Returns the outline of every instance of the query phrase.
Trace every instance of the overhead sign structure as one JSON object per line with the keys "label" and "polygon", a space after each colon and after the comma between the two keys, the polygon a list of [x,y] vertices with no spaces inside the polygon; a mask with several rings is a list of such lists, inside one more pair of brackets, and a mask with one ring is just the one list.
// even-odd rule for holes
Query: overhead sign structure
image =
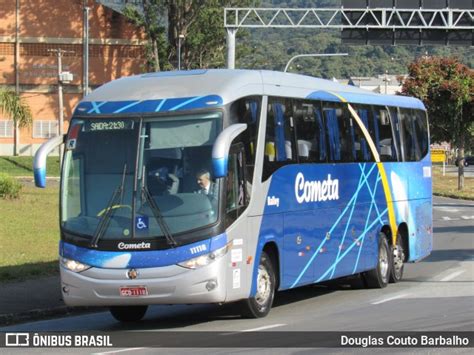
{"label": "overhead sign structure", "polygon": [[473,45],[474,38],[472,29],[473,17],[473,9],[472,0],[343,0],[342,5],[346,10],[341,18],[343,26],[341,36],[343,43],[354,44],[363,44],[448,45]]}
{"label": "overhead sign structure", "polygon": [[473,29],[474,11],[471,0],[342,0],[342,6],[335,8],[224,8],[224,25],[227,31],[227,67],[231,69],[235,68],[235,41],[236,33],[239,28],[297,28],[338,29],[342,31],[341,39],[344,43],[365,44],[440,44],[473,45]]}

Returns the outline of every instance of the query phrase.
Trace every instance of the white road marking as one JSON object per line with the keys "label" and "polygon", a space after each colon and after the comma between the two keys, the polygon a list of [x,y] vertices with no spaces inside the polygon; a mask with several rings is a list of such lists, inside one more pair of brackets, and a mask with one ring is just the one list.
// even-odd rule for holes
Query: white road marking
{"label": "white road marking", "polygon": [[461,216],[461,218],[467,220],[474,219],[474,216]]}
{"label": "white road marking", "polygon": [[137,347],[135,348],[128,348],[117,350],[110,351],[106,352],[92,353],[95,355],[112,354],[113,354],[130,351],[135,351],[137,350],[148,349],[144,347]]}
{"label": "white road marking", "polygon": [[446,276],[439,281],[441,282],[446,282],[451,280],[464,273],[466,271],[464,270],[459,270],[457,271],[452,273]]}
{"label": "white road marking", "polygon": [[399,299],[405,297],[409,295],[407,292],[406,294],[402,294],[395,296],[387,298],[374,302],[370,303],[373,305],[377,305],[380,304],[394,300]]}
{"label": "white road marking", "polygon": [[256,328],[249,329],[243,330],[240,331],[242,332],[246,332],[259,331],[263,330],[270,329],[278,327],[284,326],[287,324],[274,324],[272,325],[264,326]]}
{"label": "white road marking", "polygon": [[256,328],[234,331],[227,333],[219,334],[222,336],[234,335],[240,333],[245,332],[249,332],[265,330],[283,326],[287,325],[285,324],[274,324],[272,325],[264,326]]}
{"label": "white road marking", "polygon": [[446,207],[442,206],[434,206],[434,209],[437,210],[445,212],[454,213],[460,212],[460,210],[456,208]]}

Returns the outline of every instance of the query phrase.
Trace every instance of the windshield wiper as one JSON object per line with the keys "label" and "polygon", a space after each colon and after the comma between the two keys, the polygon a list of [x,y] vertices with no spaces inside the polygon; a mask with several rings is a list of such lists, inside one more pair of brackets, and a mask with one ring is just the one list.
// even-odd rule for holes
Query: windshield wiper
{"label": "windshield wiper", "polygon": [[158,223],[167,241],[170,246],[175,247],[178,245],[176,241],[172,235],[166,222],[164,219],[160,209],[151,195],[146,186],[143,185],[141,189],[142,193],[149,205],[154,217]]}
{"label": "windshield wiper", "polygon": [[115,210],[113,207],[117,204],[121,205],[123,198],[123,194],[125,182],[125,177],[127,164],[125,162],[123,170],[121,183],[117,187],[113,193],[106,208],[105,207],[105,212],[97,227],[95,231],[92,239],[90,243],[90,247],[94,248],[98,248],[98,242],[106,230],[108,229],[110,222]]}

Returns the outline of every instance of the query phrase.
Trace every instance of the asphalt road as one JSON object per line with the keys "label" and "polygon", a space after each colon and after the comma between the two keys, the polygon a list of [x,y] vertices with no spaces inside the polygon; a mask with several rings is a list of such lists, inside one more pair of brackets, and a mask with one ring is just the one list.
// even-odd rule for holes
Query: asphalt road
{"label": "asphalt road", "polygon": [[[218,331],[222,332],[255,331],[441,331],[474,331],[474,264],[473,260],[474,240],[474,202],[435,197],[433,210],[434,216],[434,248],[432,254],[421,262],[406,265],[403,281],[380,290],[365,290],[359,279],[343,282],[333,282],[323,285],[317,285],[278,293],[271,313],[266,318],[253,320],[241,319],[234,305],[218,306],[211,305],[177,306],[152,306],[143,321],[132,325],[119,324],[106,312],[46,320],[1,328],[0,331],[114,331],[118,330],[171,331]],[[151,353],[151,348],[122,349],[124,353],[140,354]],[[468,349],[458,349],[454,352],[469,353]],[[205,350],[194,349],[194,353]]]}

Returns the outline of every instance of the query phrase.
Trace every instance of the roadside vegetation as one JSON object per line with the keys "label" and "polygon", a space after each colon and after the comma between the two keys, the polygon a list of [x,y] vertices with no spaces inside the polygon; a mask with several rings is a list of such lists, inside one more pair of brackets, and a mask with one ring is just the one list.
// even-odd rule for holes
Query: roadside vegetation
{"label": "roadside vegetation", "polygon": [[0,198],[5,199],[15,199],[19,197],[22,186],[16,179],[7,174],[0,172]]}
{"label": "roadside vegetation", "polygon": [[463,199],[474,200],[474,178],[468,177],[464,177],[464,186],[463,190],[458,190],[458,178],[457,173],[446,174],[444,177],[442,174],[442,167],[438,165],[434,165],[432,170],[433,172],[433,194],[435,195],[454,198]]}
{"label": "roadside vegetation", "polygon": [[57,266],[59,233],[58,220],[58,202],[59,190],[57,184],[43,189],[36,188],[31,185],[23,186],[19,199],[0,199],[0,214],[1,218],[0,229],[0,282],[28,279],[54,274],[58,272],[58,264]]}
{"label": "roadside vegetation", "polygon": [[[11,176],[22,176],[29,177],[33,178],[33,157],[27,156],[0,156],[0,172],[7,174]],[[47,157],[47,176],[52,177],[59,177],[60,173],[59,166],[59,157]]]}

